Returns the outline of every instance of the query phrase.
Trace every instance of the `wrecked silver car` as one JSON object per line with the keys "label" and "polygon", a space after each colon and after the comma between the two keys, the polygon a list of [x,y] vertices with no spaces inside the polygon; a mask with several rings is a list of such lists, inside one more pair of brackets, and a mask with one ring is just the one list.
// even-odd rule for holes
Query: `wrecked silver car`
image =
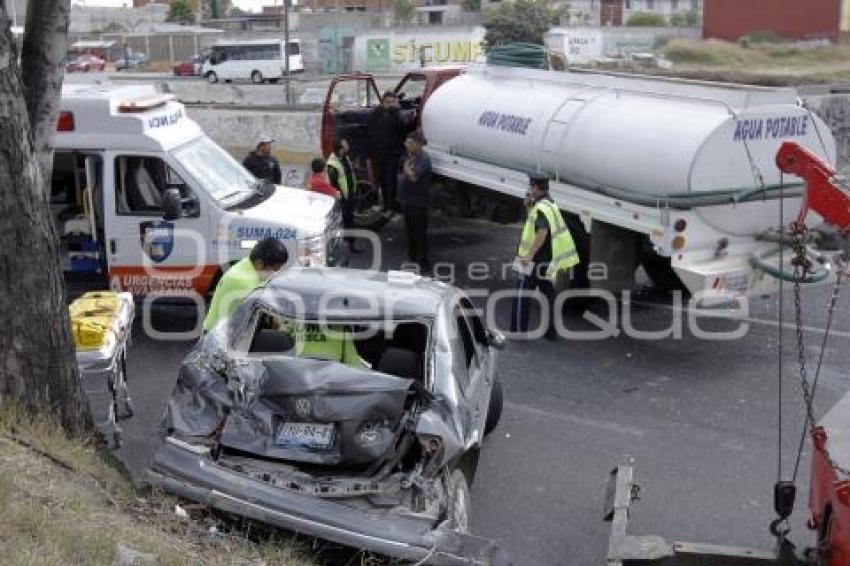
{"label": "wrecked silver car", "polygon": [[495,377],[496,351],[505,342],[502,335],[485,327],[467,296],[452,286],[404,273],[383,273],[338,269],[291,269],[277,275],[250,295],[230,318],[202,338],[183,363],[163,421],[164,440],[150,471],[151,482],[167,491],[234,514],[317,537],[395,557],[441,564],[505,564],[507,557],[492,541],[470,535],[470,488],[484,436],[497,426],[502,408],[501,388]]}

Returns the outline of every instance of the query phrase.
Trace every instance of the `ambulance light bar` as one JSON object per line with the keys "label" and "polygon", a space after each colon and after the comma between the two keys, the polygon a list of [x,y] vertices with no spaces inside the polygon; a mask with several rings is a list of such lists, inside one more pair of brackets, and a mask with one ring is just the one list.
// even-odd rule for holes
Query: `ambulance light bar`
{"label": "ambulance light bar", "polygon": [[118,113],[137,113],[161,107],[176,99],[175,95],[169,94],[160,95],[137,99],[121,102],[118,106]]}

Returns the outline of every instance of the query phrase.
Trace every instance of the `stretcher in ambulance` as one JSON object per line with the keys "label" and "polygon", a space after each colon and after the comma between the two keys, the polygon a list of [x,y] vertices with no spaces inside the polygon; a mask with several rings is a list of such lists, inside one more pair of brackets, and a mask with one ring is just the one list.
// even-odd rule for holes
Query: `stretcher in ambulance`
{"label": "stretcher in ambulance", "polygon": [[293,258],[306,265],[333,265],[342,216],[332,197],[259,181],[203,133],[199,126],[187,116],[184,106],[150,86],[68,85],[63,90],[57,130],[51,194],[51,208],[61,240],[66,277],[90,281],[117,291],[128,291],[136,295],[204,295],[211,291],[222,271],[249,253],[255,242],[269,235],[283,240]]}

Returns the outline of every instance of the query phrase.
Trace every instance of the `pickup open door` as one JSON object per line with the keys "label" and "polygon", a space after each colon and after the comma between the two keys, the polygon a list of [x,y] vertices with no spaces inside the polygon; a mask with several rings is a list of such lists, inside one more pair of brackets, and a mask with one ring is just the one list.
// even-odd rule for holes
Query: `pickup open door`
{"label": "pickup open door", "polygon": [[325,157],[331,153],[331,144],[336,137],[345,138],[349,143],[352,157],[356,160],[367,157],[369,153],[367,124],[371,112],[380,102],[380,96],[373,76],[369,74],[349,74],[335,77],[330,85],[323,109],[321,136],[322,152]]}
{"label": "pickup open door", "polygon": [[354,227],[377,230],[389,220],[377,186],[372,168],[368,123],[372,110],[380,104],[380,96],[372,74],[358,74],[337,75],[330,85],[323,109],[321,132],[322,153],[326,157],[331,153],[333,141],[337,138],[348,140],[350,156],[357,178],[357,198],[354,214]]}

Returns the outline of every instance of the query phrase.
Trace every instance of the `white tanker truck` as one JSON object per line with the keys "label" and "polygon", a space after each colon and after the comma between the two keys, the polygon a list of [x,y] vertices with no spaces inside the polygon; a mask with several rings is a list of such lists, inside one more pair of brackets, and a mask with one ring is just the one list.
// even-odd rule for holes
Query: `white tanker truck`
{"label": "white tanker truck", "polygon": [[[708,304],[734,296],[768,294],[779,288],[777,279],[766,275],[765,266],[779,267],[779,225],[788,225],[802,207],[802,181],[782,176],[774,160],[782,141],[796,141],[833,165],[836,159],[835,141],[825,122],[799,104],[795,90],[730,85],[585,72],[555,72],[480,64],[466,69],[422,69],[409,73],[397,87],[404,108],[416,113],[413,123],[420,126],[428,140],[427,150],[444,191],[473,200],[515,206],[526,193],[528,171],[543,171],[552,179],[551,191],[577,242],[582,262],[572,279],[573,286],[619,291],[633,288],[639,264],[658,287],[682,287]],[[379,95],[370,75],[346,75],[334,80],[326,102],[322,136],[327,148],[333,135],[342,135],[354,141],[355,150],[365,137],[365,119]],[[342,91],[357,92],[346,104]]]}

